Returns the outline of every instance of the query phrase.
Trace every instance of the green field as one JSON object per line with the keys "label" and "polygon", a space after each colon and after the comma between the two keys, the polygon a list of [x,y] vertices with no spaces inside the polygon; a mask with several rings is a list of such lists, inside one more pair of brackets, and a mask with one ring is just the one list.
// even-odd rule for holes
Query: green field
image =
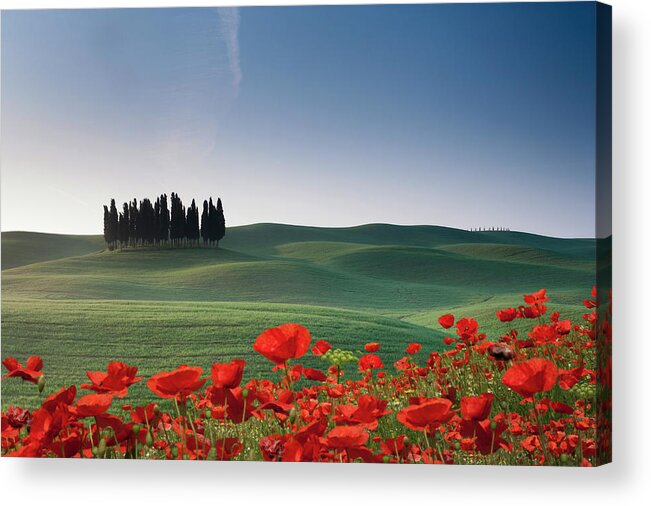
{"label": "green field", "polygon": [[[581,302],[595,282],[594,240],[560,239],[513,232],[472,232],[435,226],[399,226],[378,224],[347,228],[320,228],[270,224],[230,227],[219,249],[187,249],[104,251],[101,236],[71,236],[17,232],[2,233],[2,355],[23,359],[35,353],[44,358],[49,391],[64,384],[82,382],[85,370],[104,369],[108,360],[122,360],[139,367],[144,376],[188,362],[208,368],[211,362],[241,357],[248,361],[248,376],[269,370],[269,365],[250,348],[256,336],[268,327],[291,321],[307,325],[314,337],[327,339],[336,347],[359,349],[366,341],[381,341],[386,362],[399,358],[407,342],[418,341],[430,349],[441,349],[443,334],[436,320],[443,313],[476,317],[489,336],[496,337],[508,327],[494,317],[496,309],[521,304],[522,294],[546,287],[552,299],[551,307],[569,316],[581,313]],[[16,381],[2,381],[2,403],[37,404],[34,386]],[[130,403],[152,398],[143,383],[130,390]],[[319,366],[319,361],[311,357],[304,362]]]}

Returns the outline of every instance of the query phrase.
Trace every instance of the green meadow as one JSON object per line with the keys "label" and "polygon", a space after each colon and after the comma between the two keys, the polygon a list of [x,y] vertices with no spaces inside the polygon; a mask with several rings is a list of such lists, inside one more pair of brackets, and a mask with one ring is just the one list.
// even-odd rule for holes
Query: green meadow
{"label": "green meadow", "polygon": [[[443,313],[475,317],[489,337],[496,338],[510,327],[494,318],[496,309],[522,304],[522,295],[546,287],[551,298],[550,308],[570,317],[582,314],[581,300],[586,297],[595,281],[594,241],[585,239],[561,239],[514,232],[472,232],[436,226],[401,226],[377,224],[346,228],[321,228],[271,224],[230,227],[219,249],[150,249],[105,251],[102,236],[77,236],[19,232],[2,232],[2,354],[23,360],[32,354],[43,356],[48,385],[45,393],[85,379],[84,371],[104,369],[109,360],[121,360],[138,367],[144,376],[187,363],[208,368],[212,362],[241,358],[247,359],[247,377],[269,371],[271,365],[252,351],[253,339],[266,328],[290,321],[307,326],[315,339],[327,339],[335,347],[358,350],[368,341],[380,341],[386,366],[402,356],[406,344],[413,341],[423,344],[425,350],[442,349],[444,333],[436,321]],[[17,381],[2,381],[2,403],[35,406],[39,398],[34,385]],[[154,399],[143,382],[130,389],[129,403]],[[321,361],[311,356],[302,361],[307,365],[322,367]]]}

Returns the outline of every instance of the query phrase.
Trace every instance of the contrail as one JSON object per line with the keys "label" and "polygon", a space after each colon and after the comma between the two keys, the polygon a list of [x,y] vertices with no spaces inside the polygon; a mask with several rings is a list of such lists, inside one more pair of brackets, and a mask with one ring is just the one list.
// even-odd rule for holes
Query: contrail
{"label": "contrail", "polygon": [[235,94],[236,96],[239,92],[239,86],[242,76],[240,64],[239,43],[238,37],[240,20],[239,12],[238,8],[223,7],[225,8],[217,8],[217,11],[222,35],[226,43],[228,54],[229,65],[232,76],[232,82]]}

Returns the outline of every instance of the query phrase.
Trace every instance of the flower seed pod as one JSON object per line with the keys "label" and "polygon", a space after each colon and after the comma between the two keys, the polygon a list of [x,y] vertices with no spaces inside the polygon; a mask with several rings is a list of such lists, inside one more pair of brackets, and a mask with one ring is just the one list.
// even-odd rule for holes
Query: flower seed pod
{"label": "flower seed pod", "polygon": [[42,393],[44,389],[46,384],[45,375],[41,375],[38,380],[37,384],[39,393]]}
{"label": "flower seed pod", "polygon": [[107,443],[106,439],[102,438],[99,441],[97,449],[97,455],[99,458],[103,458],[106,452],[107,447]]}
{"label": "flower seed pod", "polygon": [[289,413],[289,422],[293,424],[294,423],[296,422],[298,413],[295,407],[292,407]]}
{"label": "flower seed pod", "polygon": [[151,433],[151,431],[147,431],[147,433],[145,439],[145,445],[149,447],[153,446],[154,441],[153,436]]}

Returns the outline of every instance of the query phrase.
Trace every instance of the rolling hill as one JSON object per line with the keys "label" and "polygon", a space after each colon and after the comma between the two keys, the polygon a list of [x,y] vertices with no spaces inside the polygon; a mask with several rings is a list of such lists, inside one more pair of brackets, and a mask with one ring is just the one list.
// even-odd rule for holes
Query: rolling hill
{"label": "rolling hill", "polygon": [[[336,348],[359,349],[367,341],[382,341],[387,364],[399,357],[407,342],[419,341],[428,349],[440,349],[443,333],[435,320],[445,312],[477,317],[486,333],[499,333],[506,328],[493,315],[498,308],[520,304],[522,294],[546,287],[552,298],[552,307],[572,316],[581,313],[580,301],[595,282],[594,240],[562,239],[512,232],[472,232],[435,226],[405,226],[374,224],[347,228],[322,228],[269,224],[232,227],[218,249],[155,249],[104,251],[101,236],[69,236],[15,232],[2,233],[2,334],[3,356],[43,355],[52,386],[80,380],[85,370],[102,369],[110,359],[132,362],[148,374],[189,361],[207,367],[212,361],[244,356],[249,363],[248,375],[269,366],[251,351],[252,340],[265,328],[289,321],[305,324],[316,338],[328,339]],[[30,385],[2,382],[2,392],[29,402],[35,395]],[[150,398],[145,386],[134,390],[143,399]]]}

